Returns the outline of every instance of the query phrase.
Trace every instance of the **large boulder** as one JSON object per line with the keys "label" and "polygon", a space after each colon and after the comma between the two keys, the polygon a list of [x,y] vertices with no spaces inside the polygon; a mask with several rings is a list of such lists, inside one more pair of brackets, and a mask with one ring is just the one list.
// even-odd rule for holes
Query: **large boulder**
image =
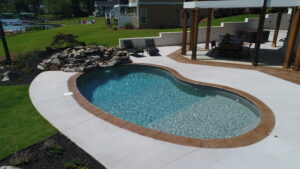
{"label": "large boulder", "polygon": [[85,50],[84,53],[86,55],[91,55],[99,53],[101,51],[98,49],[89,48]]}
{"label": "large boulder", "polygon": [[54,59],[52,59],[51,63],[50,61],[51,65],[61,66],[62,65],[62,61],[60,59],[56,58]]}
{"label": "large boulder", "polygon": [[51,64],[52,60],[53,59],[46,59],[42,61],[42,63],[47,65]]}

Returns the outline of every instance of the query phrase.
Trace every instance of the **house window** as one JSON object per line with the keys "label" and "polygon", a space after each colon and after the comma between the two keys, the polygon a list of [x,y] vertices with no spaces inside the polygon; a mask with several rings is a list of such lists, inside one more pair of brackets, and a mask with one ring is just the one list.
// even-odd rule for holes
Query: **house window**
{"label": "house window", "polygon": [[141,24],[147,24],[147,9],[140,9],[140,20]]}

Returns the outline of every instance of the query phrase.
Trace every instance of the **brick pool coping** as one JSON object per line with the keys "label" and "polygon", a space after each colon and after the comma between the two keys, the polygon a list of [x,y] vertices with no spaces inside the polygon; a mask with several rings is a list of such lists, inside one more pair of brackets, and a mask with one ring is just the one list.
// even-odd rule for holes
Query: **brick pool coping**
{"label": "brick pool coping", "polygon": [[255,128],[246,133],[239,136],[229,138],[219,139],[200,139],[174,135],[143,127],[121,119],[101,110],[90,102],[84,97],[81,94],[77,87],[76,81],[79,76],[84,73],[78,73],[71,77],[68,81],[68,86],[70,91],[73,92],[73,97],[78,103],[82,107],[97,117],[102,119],[121,128],[155,139],[172,143],[196,147],[209,148],[227,148],[240,147],[250,145],[260,141],[268,136],[269,136],[275,125],[275,118],[273,113],[270,108],[261,101],[255,97],[243,91],[225,86],[202,82],[191,80],[186,78],[181,75],[176,71],[168,67],[155,65],[151,64],[130,64],[125,66],[136,65],[153,66],[167,71],[169,72],[178,79],[185,82],[203,86],[214,87],[219,89],[228,91],[239,95],[245,98],[254,104],[259,110],[261,114],[261,120],[259,125]]}

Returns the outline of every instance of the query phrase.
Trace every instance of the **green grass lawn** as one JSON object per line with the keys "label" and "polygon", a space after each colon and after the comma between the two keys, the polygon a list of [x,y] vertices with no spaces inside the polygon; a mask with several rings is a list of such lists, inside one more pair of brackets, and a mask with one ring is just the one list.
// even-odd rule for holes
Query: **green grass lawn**
{"label": "green grass lawn", "polygon": [[[140,37],[145,37],[158,36],[160,32],[168,32],[181,31],[181,28],[169,29],[153,29],[131,30],[121,30],[113,31],[108,29],[104,22],[104,18],[96,18],[96,23],[92,25],[81,25],[77,23],[81,19],[88,19],[86,18],[76,18],[72,19],[67,19],[59,21],[54,21],[50,23],[57,24],[64,24],[65,26],[63,27],[47,30],[27,32],[22,34],[8,36],[7,39],[11,54],[20,54],[33,51],[37,49],[39,50],[43,50],[51,44],[54,35],[61,33],[71,33],[78,36],[80,41],[86,42],[88,44],[96,43],[100,45],[111,46],[118,46],[118,42],[119,38]],[[259,15],[253,14],[249,14],[247,15],[241,15],[215,19],[211,22],[213,26],[219,26],[221,22],[225,22],[242,21],[247,17],[256,17]],[[0,47],[0,56],[4,55],[3,49]],[[204,22],[199,26],[204,26],[207,24]]]}
{"label": "green grass lawn", "polygon": [[40,116],[33,106],[30,100],[28,92],[29,86],[27,85],[21,85],[19,86],[10,86],[0,87],[0,145],[0,160],[11,154],[34,144],[39,142],[48,137],[51,136],[58,131],[50,125],[47,121]]}
{"label": "green grass lawn", "polygon": [[[243,15],[240,15],[227,17],[215,19],[212,20],[212,26],[220,26],[222,22],[238,22],[245,21],[245,18],[255,18],[259,17],[259,14],[247,14]],[[204,22],[199,25],[202,27],[207,25],[207,22]]]}

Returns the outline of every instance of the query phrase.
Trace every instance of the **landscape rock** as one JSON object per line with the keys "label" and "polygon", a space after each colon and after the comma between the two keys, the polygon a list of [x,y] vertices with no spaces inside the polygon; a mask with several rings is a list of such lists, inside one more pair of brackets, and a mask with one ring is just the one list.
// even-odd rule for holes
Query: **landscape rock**
{"label": "landscape rock", "polygon": [[95,49],[91,48],[93,49],[88,49],[84,51],[85,56],[86,55],[90,55],[98,53],[100,50],[99,49]]}
{"label": "landscape rock", "polygon": [[52,60],[53,59],[45,59],[45,61],[44,59],[42,63],[46,64],[50,64]]}
{"label": "landscape rock", "polygon": [[0,169],[22,169],[17,167],[11,166],[1,166]]}
{"label": "landscape rock", "polygon": [[129,57],[127,52],[121,49],[117,48],[110,48],[102,46],[97,46],[88,46],[87,47],[81,46],[66,49],[60,52],[54,54],[48,59],[43,60],[36,68],[43,71],[52,70],[61,70],[67,72],[83,72],[93,70],[97,68],[111,67],[117,65],[124,64],[132,62]]}
{"label": "landscape rock", "polygon": [[53,55],[49,58],[52,59],[56,59],[60,56],[58,55],[62,55],[59,53],[57,53]]}
{"label": "landscape rock", "polygon": [[60,59],[56,58],[54,59],[50,62],[52,65],[61,66],[62,63]]}
{"label": "landscape rock", "polygon": [[46,66],[41,63],[38,65],[37,64],[37,69],[44,71],[46,71],[46,67],[45,69]]}
{"label": "landscape rock", "polygon": [[68,67],[63,70],[65,72],[76,72],[76,69],[74,68],[70,68]]}
{"label": "landscape rock", "polygon": [[4,82],[9,81],[10,80],[8,76],[6,75],[7,76],[2,75],[1,77],[1,81]]}
{"label": "landscape rock", "polygon": [[11,81],[9,80],[14,80],[20,77],[21,76],[17,73],[13,71],[8,71],[4,73],[0,76],[2,77],[1,80],[2,82]]}
{"label": "landscape rock", "polygon": [[77,46],[73,48],[74,50],[79,51],[77,50],[85,49],[85,47],[83,46]]}

